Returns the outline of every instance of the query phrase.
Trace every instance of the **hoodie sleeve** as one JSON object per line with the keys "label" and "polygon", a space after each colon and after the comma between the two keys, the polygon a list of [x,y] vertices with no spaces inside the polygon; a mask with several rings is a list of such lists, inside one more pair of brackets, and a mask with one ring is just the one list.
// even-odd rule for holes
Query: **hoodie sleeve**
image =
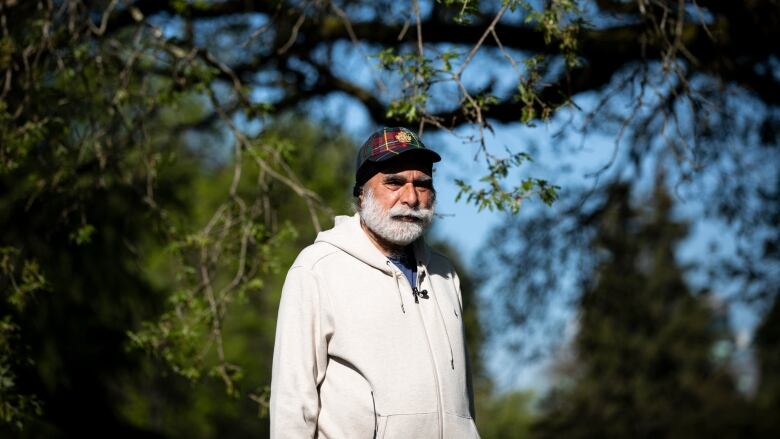
{"label": "hoodie sleeve", "polygon": [[299,266],[293,266],[288,273],[282,291],[277,323],[273,359],[270,405],[271,439],[292,438],[312,438],[316,436],[318,418],[320,410],[318,388],[324,377],[327,364],[327,344],[332,334],[329,312],[327,310],[327,299],[320,290],[315,276],[309,269]]}

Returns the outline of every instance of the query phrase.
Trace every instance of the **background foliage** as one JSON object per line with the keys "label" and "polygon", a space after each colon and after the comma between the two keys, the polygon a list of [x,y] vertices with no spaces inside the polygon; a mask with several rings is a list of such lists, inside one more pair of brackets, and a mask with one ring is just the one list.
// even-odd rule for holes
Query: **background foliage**
{"label": "background foliage", "polygon": [[[0,416],[3,436],[70,437],[92,432],[131,437],[218,437],[264,435],[270,355],[280,279],[296,252],[347,208],[354,143],[340,128],[355,123],[351,112],[333,111],[335,101],[351,105],[373,124],[404,125],[474,144],[484,174],[457,181],[461,200],[478,208],[511,212],[484,250],[475,285],[492,285],[489,297],[476,295],[468,300],[482,318],[468,322],[473,354],[487,341],[514,346],[513,364],[565,344],[552,391],[546,398],[496,387],[485,368],[480,369],[479,424],[484,437],[564,434],[575,436],[705,435],[692,427],[715,417],[732,434],[777,435],[777,351],[780,197],[778,46],[780,8],[775,0],[496,1],[0,0]],[[529,171],[538,158],[522,139],[502,151],[491,144],[491,133],[510,125],[554,127],[554,157],[573,155],[596,135],[612,139],[611,158],[582,184],[568,184],[564,169],[538,176]],[[700,199],[704,217],[738,238],[694,268],[676,261],[676,244],[686,236],[672,205]],[[713,303],[747,306],[760,322],[751,351],[758,385],[735,391],[734,351],[719,349],[734,336]],[[577,314],[576,337],[556,339],[553,310],[563,303]],[[614,426],[615,432],[582,423],[583,413]],[[705,275],[695,288],[687,280],[693,272]]]}

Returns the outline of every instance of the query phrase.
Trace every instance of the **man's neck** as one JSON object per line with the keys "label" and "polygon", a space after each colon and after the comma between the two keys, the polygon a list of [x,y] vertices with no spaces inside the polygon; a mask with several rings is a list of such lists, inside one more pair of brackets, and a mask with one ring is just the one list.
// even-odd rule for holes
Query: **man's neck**
{"label": "man's neck", "polygon": [[408,246],[397,245],[384,239],[375,233],[361,220],[360,225],[370,240],[384,255],[389,257],[400,258],[406,253]]}

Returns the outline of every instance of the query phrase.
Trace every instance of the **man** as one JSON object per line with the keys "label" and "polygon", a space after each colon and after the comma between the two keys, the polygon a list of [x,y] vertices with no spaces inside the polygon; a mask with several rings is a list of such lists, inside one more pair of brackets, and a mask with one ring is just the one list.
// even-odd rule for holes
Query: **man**
{"label": "man", "polygon": [[404,128],[384,128],[371,135],[358,152],[355,189],[357,215],[337,218],[335,228],[320,233],[313,244],[302,251],[288,273],[281,297],[274,352],[271,395],[271,438],[479,438],[473,419],[473,400],[463,332],[461,295],[458,278],[447,258],[429,249],[421,237],[433,218],[435,195],[432,179],[432,164],[441,160],[438,154],[426,148],[414,133]]}

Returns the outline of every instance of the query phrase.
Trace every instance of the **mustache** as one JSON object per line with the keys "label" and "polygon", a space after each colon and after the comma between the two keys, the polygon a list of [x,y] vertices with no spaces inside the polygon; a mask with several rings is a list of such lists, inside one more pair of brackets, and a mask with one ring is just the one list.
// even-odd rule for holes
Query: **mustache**
{"label": "mustache", "polygon": [[411,217],[423,221],[431,218],[433,213],[433,209],[427,208],[411,208],[407,206],[396,206],[391,208],[388,213],[391,218],[398,217]]}

